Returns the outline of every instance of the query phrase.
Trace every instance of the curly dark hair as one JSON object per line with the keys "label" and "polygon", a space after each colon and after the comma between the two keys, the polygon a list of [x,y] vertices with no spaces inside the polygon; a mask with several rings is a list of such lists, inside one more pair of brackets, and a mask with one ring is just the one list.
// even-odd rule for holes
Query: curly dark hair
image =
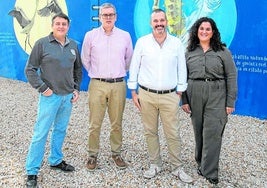
{"label": "curly dark hair", "polygon": [[201,18],[200,18],[194,23],[189,32],[189,36],[187,49],[188,51],[192,51],[196,49],[199,45],[200,42],[198,36],[198,30],[202,22],[208,22],[210,23],[212,28],[213,34],[212,38],[210,40],[210,47],[215,51],[225,50],[224,49],[223,47],[227,46],[221,40],[221,38],[220,33],[215,22],[212,18],[207,17],[203,17]]}

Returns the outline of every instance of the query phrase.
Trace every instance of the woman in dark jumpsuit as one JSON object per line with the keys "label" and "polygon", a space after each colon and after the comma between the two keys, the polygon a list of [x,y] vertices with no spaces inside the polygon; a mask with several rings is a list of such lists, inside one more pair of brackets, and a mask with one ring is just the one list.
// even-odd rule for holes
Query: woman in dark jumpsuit
{"label": "woman in dark jumpsuit", "polygon": [[230,52],[221,41],[220,34],[215,22],[210,18],[204,17],[197,20],[191,28],[190,31],[190,35],[187,48],[186,57],[188,73],[188,89],[183,93],[182,100],[182,108],[185,112],[190,114],[192,122],[195,138],[195,157],[198,167],[198,174],[203,176],[211,183],[216,185],[219,181],[218,177],[219,163],[219,159],[224,129],[227,122],[227,116],[235,110],[235,105],[237,90],[237,71]]}

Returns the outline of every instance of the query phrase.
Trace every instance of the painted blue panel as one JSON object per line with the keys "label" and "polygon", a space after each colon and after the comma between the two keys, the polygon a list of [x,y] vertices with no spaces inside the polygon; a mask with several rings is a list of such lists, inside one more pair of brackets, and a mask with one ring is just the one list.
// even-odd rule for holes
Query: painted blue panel
{"label": "painted blue panel", "polygon": [[235,61],[238,68],[239,77],[238,78],[238,84],[239,88],[237,105],[236,107],[237,111],[236,112],[237,114],[248,115],[265,119],[267,118],[267,108],[266,110],[267,102],[267,87],[266,89],[267,81],[267,53],[266,49],[267,33],[267,10],[266,1],[262,0],[258,0],[254,2],[250,1],[236,0],[237,10],[238,16],[236,32],[233,40],[230,46]]}

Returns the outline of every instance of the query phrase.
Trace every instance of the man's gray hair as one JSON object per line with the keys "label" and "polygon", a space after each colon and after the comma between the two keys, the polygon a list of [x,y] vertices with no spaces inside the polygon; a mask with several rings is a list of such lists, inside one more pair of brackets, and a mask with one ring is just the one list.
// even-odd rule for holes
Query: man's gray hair
{"label": "man's gray hair", "polygon": [[102,9],[109,8],[113,8],[115,15],[116,13],[116,9],[114,5],[110,3],[104,3],[100,6],[99,10],[99,14],[103,13],[102,12]]}

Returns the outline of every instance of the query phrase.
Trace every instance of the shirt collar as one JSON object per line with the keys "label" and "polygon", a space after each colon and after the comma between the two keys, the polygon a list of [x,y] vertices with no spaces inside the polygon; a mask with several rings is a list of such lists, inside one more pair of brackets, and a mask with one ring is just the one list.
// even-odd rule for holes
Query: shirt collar
{"label": "shirt collar", "polygon": [[[56,38],[53,36],[53,32],[51,32],[48,37],[49,38],[49,42],[53,42],[54,41],[58,42]],[[68,37],[66,35],[66,40],[65,45],[69,43],[70,41]]]}
{"label": "shirt collar", "polygon": [[[170,37],[170,36],[169,32],[166,32],[166,37],[163,43],[163,44],[167,42],[165,41],[168,41]],[[151,33],[151,36],[155,42],[157,42],[154,36],[153,37],[153,33]]]}
{"label": "shirt collar", "polygon": [[[114,26],[112,30],[111,33],[112,35],[117,29],[115,25]],[[105,34],[105,31],[102,25],[100,28],[101,32]]]}

